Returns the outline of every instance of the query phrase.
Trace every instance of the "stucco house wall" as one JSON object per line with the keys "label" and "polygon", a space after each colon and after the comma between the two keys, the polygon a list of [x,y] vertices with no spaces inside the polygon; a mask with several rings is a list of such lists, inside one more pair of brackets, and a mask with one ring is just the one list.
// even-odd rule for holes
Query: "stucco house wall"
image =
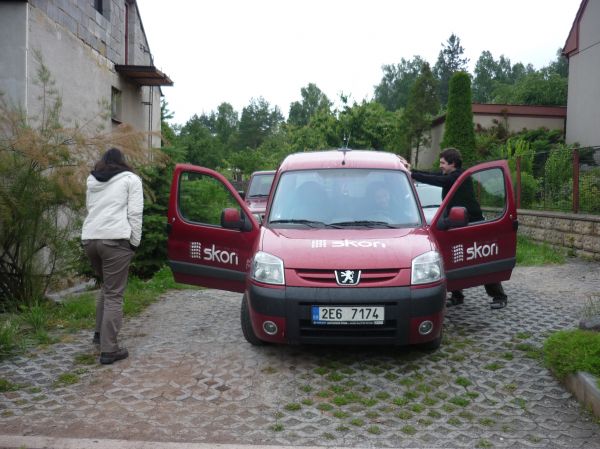
{"label": "stucco house wall", "polygon": [[582,146],[600,146],[600,77],[600,0],[583,0],[580,7],[562,53],[569,58],[569,68],[566,140],[567,144],[578,143]]}
{"label": "stucco house wall", "polygon": [[[143,85],[115,71],[115,64],[154,66],[135,1],[103,0],[104,9],[102,14],[95,9],[93,0],[32,0],[0,2],[0,91],[4,92],[13,104],[18,105],[30,116],[38,114],[41,108],[40,96],[41,88],[36,81],[40,55],[56,83],[55,87],[62,98],[63,108],[63,119],[67,125],[87,123],[87,128],[108,130],[125,121],[141,131],[160,132],[160,87]],[[114,89],[120,91],[120,115],[111,118],[111,103]],[[160,141],[157,136],[149,139],[149,145],[160,146]]]}
{"label": "stucco house wall", "polygon": [[[528,129],[546,128],[552,130],[560,130],[564,132],[565,128],[566,108],[559,107],[514,105],[480,104],[473,104],[473,126],[488,129],[501,122],[511,132],[517,132]],[[444,136],[445,114],[434,120],[428,134],[429,144],[422,147],[419,151],[418,164],[415,164],[416,157],[414,148],[411,157],[411,163],[418,168],[430,168],[438,160],[438,156],[441,150],[441,142]]]}

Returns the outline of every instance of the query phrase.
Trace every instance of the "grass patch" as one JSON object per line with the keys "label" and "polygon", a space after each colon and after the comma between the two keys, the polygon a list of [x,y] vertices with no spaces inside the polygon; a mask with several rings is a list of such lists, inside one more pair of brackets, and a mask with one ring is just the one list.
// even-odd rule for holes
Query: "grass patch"
{"label": "grass patch", "polygon": [[414,427],[410,425],[404,425],[400,430],[404,433],[408,435],[415,435],[417,431],[418,430]]}
{"label": "grass patch", "polygon": [[284,430],[284,428],[283,424],[279,423],[278,423],[271,426],[271,430],[275,432],[280,432]]}
{"label": "grass patch", "polygon": [[15,391],[19,390],[21,387],[21,385],[14,383],[2,378],[0,378],[0,392],[4,392]]}
{"label": "grass patch", "polygon": [[297,403],[287,403],[284,408],[289,411],[297,411],[301,409],[301,404]]}
{"label": "grass patch", "polygon": [[494,419],[490,418],[481,418],[479,421],[480,424],[484,426],[492,426],[494,425],[496,421]]}
{"label": "grass patch", "polygon": [[[0,358],[12,355],[28,346],[37,345],[52,344],[60,340],[53,336],[52,332],[64,330],[71,331],[93,328],[95,321],[95,293],[88,292],[83,294],[67,298],[59,304],[51,301],[40,302],[28,307],[21,308],[20,313],[0,319]],[[134,277],[130,277],[124,296],[124,314],[129,316],[138,314],[168,289],[196,288],[175,283],[169,268],[165,267],[156,273],[152,279],[145,281]]]}
{"label": "grass patch", "polygon": [[461,407],[465,407],[470,404],[470,400],[461,396],[456,396],[452,398],[448,400],[448,402]]}
{"label": "grass patch", "polygon": [[493,447],[492,443],[489,440],[485,439],[480,439],[477,443],[476,448],[483,449],[488,449]]}
{"label": "grass patch", "polygon": [[78,374],[66,372],[68,373],[64,373],[60,374],[56,380],[53,385],[55,387],[59,387],[71,385],[75,384],[79,382],[79,378]]}
{"label": "grass patch", "polygon": [[472,385],[472,382],[466,378],[464,377],[458,377],[455,382],[456,382],[456,384],[460,385],[466,388],[468,386]]}
{"label": "grass patch", "polygon": [[74,360],[75,364],[84,365],[92,365],[96,363],[97,357],[95,354],[85,353],[80,353],[82,354],[77,354],[74,358]]}
{"label": "grass patch", "polygon": [[376,425],[373,425],[367,428],[367,432],[368,432],[375,435],[379,435],[381,432],[381,431],[380,427]]}
{"label": "grass patch", "polygon": [[364,425],[364,421],[362,419],[358,418],[354,418],[350,420],[350,424],[357,427],[360,427]]}
{"label": "grass patch", "polygon": [[575,373],[579,371],[584,371],[600,378],[600,333],[576,329],[556,332],[549,337],[544,344],[543,351],[544,361],[547,367],[551,369],[559,379],[564,379],[567,375]]}
{"label": "grass patch", "polygon": [[561,264],[565,263],[566,255],[565,251],[554,248],[546,243],[537,243],[522,235],[517,234],[517,241],[516,264],[522,266],[538,266],[552,264]]}
{"label": "grass patch", "polygon": [[484,368],[491,371],[495,371],[499,369],[503,368],[504,364],[498,362],[494,362],[484,366]]}
{"label": "grass patch", "polygon": [[7,320],[0,323],[0,357],[8,355],[12,353],[18,346],[19,330],[19,326],[17,322],[8,318]]}

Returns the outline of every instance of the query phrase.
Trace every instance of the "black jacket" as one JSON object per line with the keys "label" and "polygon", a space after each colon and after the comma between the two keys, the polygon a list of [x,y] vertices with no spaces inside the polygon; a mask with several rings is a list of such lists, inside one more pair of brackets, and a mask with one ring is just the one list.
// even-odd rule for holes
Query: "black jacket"
{"label": "black jacket", "polygon": [[[469,215],[469,221],[478,221],[483,220],[483,217],[480,206],[476,199],[471,178],[469,176],[460,186],[450,201],[448,209],[455,206],[465,207]],[[462,169],[458,169],[446,175],[440,172],[436,174],[414,170],[411,173],[411,177],[417,181],[428,184],[442,187],[442,200],[446,197],[455,181],[459,178],[463,171]]]}

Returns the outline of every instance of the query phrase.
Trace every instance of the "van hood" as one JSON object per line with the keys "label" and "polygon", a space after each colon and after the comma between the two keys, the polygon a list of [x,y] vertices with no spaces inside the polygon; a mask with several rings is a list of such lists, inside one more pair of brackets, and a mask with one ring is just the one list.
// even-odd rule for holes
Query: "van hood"
{"label": "van hood", "polygon": [[434,249],[436,245],[428,231],[422,228],[397,229],[274,229],[263,227],[262,250],[283,259],[285,268],[298,269],[330,269],[341,265],[358,269],[375,269],[410,268],[414,257]]}

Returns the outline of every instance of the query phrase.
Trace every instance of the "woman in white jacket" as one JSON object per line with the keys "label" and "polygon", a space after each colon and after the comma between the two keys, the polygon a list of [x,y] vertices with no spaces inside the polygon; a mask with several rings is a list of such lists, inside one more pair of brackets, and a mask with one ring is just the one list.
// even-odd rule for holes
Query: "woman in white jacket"
{"label": "woman in white jacket", "polygon": [[142,226],[143,204],[143,193],[141,180],[127,163],[121,151],[111,147],[96,164],[87,181],[86,203],[87,215],[82,228],[82,244],[94,270],[102,282],[102,287],[96,303],[96,323],[93,342],[100,345],[100,363],[109,364],[128,357],[128,351],[117,344],[117,336],[122,325],[123,311],[123,295],[127,282],[129,266],[135,250],[140,243]]}

